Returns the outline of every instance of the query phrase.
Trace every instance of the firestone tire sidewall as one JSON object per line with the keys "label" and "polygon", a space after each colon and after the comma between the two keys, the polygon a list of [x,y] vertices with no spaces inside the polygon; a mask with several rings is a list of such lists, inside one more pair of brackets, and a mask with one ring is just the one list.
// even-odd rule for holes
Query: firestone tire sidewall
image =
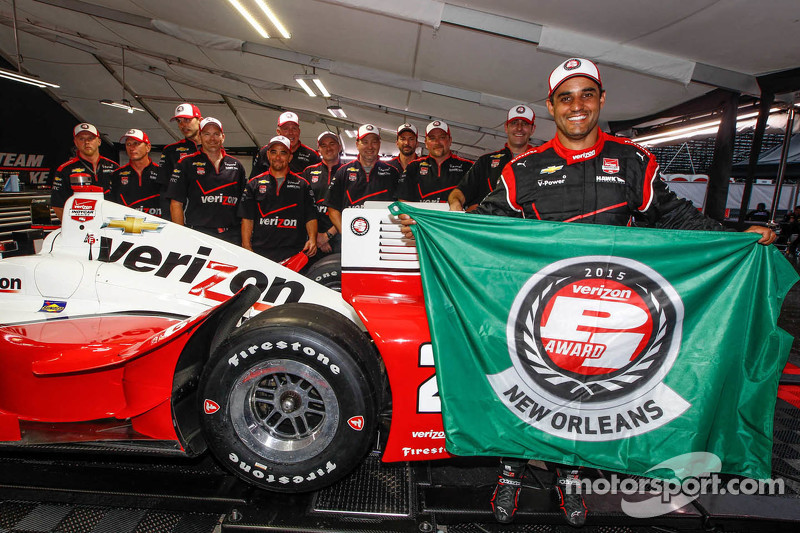
{"label": "firestone tire sidewall", "polygon": [[[366,376],[344,349],[337,345],[328,343],[313,332],[265,327],[252,329],[223,343],[212,362],[213,366],[205,373],[201,384],[202,398],[201,413],[204,436],[213,454],[232,472],[249,483],[269,490],[285,492],[307,492],[328,486],[350,472],[365,456],[376,430],[376,411]],[[335,394],[335,402],[326,402],[325,432],[329,435],[323,448],[313,449],[306,447],[296,453],[255,446],[244,441],[241,436],[242,428],[241,412],[248,407],[242,405],[242,387],[250,387],[275,371],[304,376],[318,391],[327,391],[327,396]],[[319,446],[319,442],[314,442],[309,446]]]}

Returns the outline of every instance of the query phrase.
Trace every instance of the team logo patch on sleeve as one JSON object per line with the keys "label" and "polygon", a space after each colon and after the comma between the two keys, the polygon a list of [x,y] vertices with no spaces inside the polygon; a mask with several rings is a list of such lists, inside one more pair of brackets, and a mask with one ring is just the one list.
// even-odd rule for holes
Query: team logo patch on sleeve
{"label": "team logo patch on sleeve", "polygon": [[499,398],[509,410],[526,423],[555,436],[580,441],[611,441],[645,433],[664,425],[691,406],[663,382],[678,356],[682,332],[683,304],[674,288],[657,272],[639,262],[619,257],[586,256],[562,260],[548,265],[530,278],[516,296],[507,321],[507,343],[512,366],[497,374],[487,376]]}

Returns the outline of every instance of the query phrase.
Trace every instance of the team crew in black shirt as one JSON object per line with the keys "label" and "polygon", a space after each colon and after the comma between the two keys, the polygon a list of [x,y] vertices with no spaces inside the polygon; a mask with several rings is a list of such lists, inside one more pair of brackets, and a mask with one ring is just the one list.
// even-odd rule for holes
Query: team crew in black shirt
{"label": "team crew in black shirt", "polygon": [[195,152],[199,149],[200,141],[200,123],[202,116],[198,107],[190,103],[182,103],[176,107],[174,115],[170,121],[176,121],[184,139],[166,146],[162,149],[159,165],[158,183],[161,187],[161,207],[164,218],[170,219],[170,202],[165,193],[169,185],[172,174],[180,158],[184,156]]}
{"label": "team crew in black shirt", "polygon": [[318,136],[318,149],[323,161],[305,168],[302,174],[303,178],[309,183],[314,194],[315,202],[318,212],[318,223],[317,246],[319,251],[325,254],[340,251],[340,241],[336,236],[338,232],[330,220],[327,213],[328,208],[324,203],[325,196],[335,173],[342,165],[340,156],[342,148],[339,136],[331,131],[325,131]]}
{"label": "team crew in black shirt", "polygon": [[281,136],[275,136],[266,147],[270,166],[270,170],[250,179],[245,187],[238,211],[241,221],[242,246],[274,261],[280,262],[302,251],[311,257],[316,253],[317,231],[317,212],[314,202],[314,195],[307,181],[300,176],[289,171],[288,167],[292,157],[289,138]]}
{"label": "team crew in black shirt", "polygon": [[341,232],[341,212],[344,208],[362,206],[365,201],[392,200],[396,198],[395,191],[399,176],[396,169],[379,160],[380,146],[381,142],[378,128],[371,124],[365,124],[360,127],[358,131],[356,146],[359,153],[357,160],[342,166],[336,173],[326,195],[324,203],[328,208],[328,214],[337,231]]}
{"label": "team crew in black shirt", "polygon": [[[300,142],[300,135],[299,118],[295,113],[288,111],[280,115],[276,131],[277,135],[286,137],[290,140],[291,144],[292,159],[289,165],[289,170],[300,175],[306,167],[320,162],[321,158],[317,152],[311,148]],[[258,153],[253,163],[253,167],[250,176],[251,178],[268,170],[270,164],[267,155],[268,146],[264,146]]]}
{"label": "team crew in black shirt", "polygon": [[63,208],[67,200],[73,193],[72,181],[94,185],[102,188],[104,193],[108,193],[108,181],[112,172],[118,168],[117,163],[100,155],[99,150],[101,142],[97,128],[93,124],[81,123],[73,128],[73,140],[78,154],[58,167],[55,174],[51,192],[51,204],[58,218],[63,220]]}
{"label": "team crew in black shirt", "polygon": [[149,155],[151,147],[150,141],[146,133],[137,129],[129,129],[119,142],[125,144],[129,162],[112,173],[109,185],[110,190],[107,199],[144,212],[153,215],[162,216],[162,209],[158,179],[159,167],[151,160]]}
{"label": "team crew in black shirt", "polygon": [[226,154],[223,146],[225,137],[220,120],[211,117],[201,120],[201,150],[180,159],[172,176],[167,194],[171,201],[171,215],[174,222],[223,239],[236,244],[241,243],[240,224],[237,214],[237,206],[246,182],[246,172],[240,161]]}
{"label": "team crew in black shirt", "polygon": [[436,120],[427,125],[426,131],[426,146],[430,155],[415,160],[408,164],[398,184],[397,195],[399,200],[430,202],[446,202],[449,194],[458,184],[473,164],[471,160],[458,157],[450,151],[452,140],[449,127],[444,121]]}

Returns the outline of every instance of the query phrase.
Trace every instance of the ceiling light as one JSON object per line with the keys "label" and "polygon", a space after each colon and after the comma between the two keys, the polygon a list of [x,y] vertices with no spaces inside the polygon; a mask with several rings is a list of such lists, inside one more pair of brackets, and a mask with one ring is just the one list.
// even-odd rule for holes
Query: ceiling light
{"label": "ceiling light", "polygon": [[116,102],[108,99],[104,99],[99,101],[101,104],[116,108],[125,110],[129,113],[133,113],[136,111],[144,111],[144,109],[132,106],[132,104],[126,99],[124,99],[120,102]]}
{"label": "ceiling light", "polygon": [[261,26],[257,20],[246,10],[238,0],[228,0],[229,2],[252,27],[264,38],[269,38],[269,36],[265,29]]}
{"label": "ceiling light", "polygon": [[[722,119],[707,121],[693,125],[635,138],[633,140],[637,143],[647,146],[652,146],[667,142],[704,135],[711,135],[717,132]],[[744,122],[752,119],[758,116],[758,112],[754,111],[737,116],[737,127],[741,128],[745,126]],[[774,107],[770,110],[770,114],[780,111],[782,109]]]}
{"label": "ceiling light", "polygon": [[331,94],[327,90],[320,79],[316,74],[305,74],[303,75],[295,75],[294,78],[301,87],[306,91],[308,95],[313,97],[317,96],[313,88],[309,85],[308,81],[312,81],[321,95],[326,98],[330,98]]}
{"label": "ceiling light", "polygon": [[344,110],[338,105],[333,105],[335,106],[328,106],[327,109],[330,114],[334,117],[339,118],[347,118],[347,116]]}
{"label": "ceiling light", "polygon": [[55,88],[59,88],[59,85],[43,81],[39,79],[9,70],[0,68],[0,77],[14,81],[36,86],[40,88],[48,87]]}
{"label": "ceiling light", "polygon": [[287,39],[291,38],[291,35],[274,13],[264,2],[263,0],[255,0],[256,3],[266,15],[272,23],[276,28],[283,38]]}
{"label": "ceiling light", "polygon": [[350,138],[356,138],[357,136],[357,130],[345,130],[345,134]]}

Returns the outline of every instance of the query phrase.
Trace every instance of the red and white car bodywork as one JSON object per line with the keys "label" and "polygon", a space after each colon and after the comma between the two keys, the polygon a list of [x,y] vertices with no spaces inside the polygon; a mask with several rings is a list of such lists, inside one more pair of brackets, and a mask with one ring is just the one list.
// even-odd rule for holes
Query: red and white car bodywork
{"label": "red and white car bodywork", "polygon": [[[312,490],[333,482],[355,466],[375,438],[383,387],[379,359],[383,361],[392,393],[392,423],[383,461],[426,460],[447,457],[430,342],[415,249],[407,245],[385,209],[346,210],[343,223],[342,295],[242,248],[102,199],[98,192],[80,192],[66,202],[62,229],[49,234],[36,255],[0,259],[0,444],[16,446],[88,442],[165,450],[194,455],[210,447],[220,461],[241,477],[263,487],[287,491]],[[239,319],[270,310],[236,328]],[[228,441],[216,438],[227,432]]]}

